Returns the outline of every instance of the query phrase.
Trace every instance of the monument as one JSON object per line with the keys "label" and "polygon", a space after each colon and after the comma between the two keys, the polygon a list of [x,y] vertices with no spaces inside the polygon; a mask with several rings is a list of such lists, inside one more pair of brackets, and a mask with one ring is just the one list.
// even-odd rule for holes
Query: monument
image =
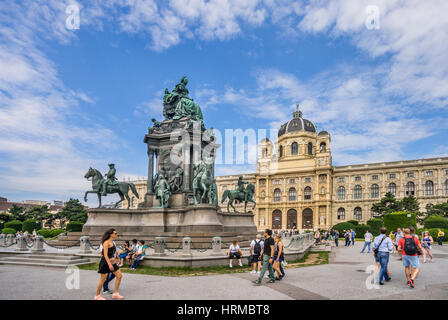
{"label": "monument", "polygon": [[[165,237],[168,246],[177,246],[185,236],[189,236],[196,247],[207,247],[213,237],[220,236],[223,242],[227,243],[237,239],[242,245],[247,244],[255,236],[256,228],[252,213],[222,212],[218,203],[217,189],[214,173],[215,150],[221,146],[216,143],[212,128],[206,130],[201,109],[189,95],[187,87],[188,81],[187,77],[183,77],[170,93],[166,88],[163,100],[163,114],[165,119],[161,122],[152,118],[152,124],[144,138],[144,142],[147,146],[148,164],[147,193],[138,196],[132,183],[119,182],[115,181],[115,167],[111,168],[105,179],[98,170],[90,168],[84,178],[92,178],[92,191],[87,191],[85,201],[88,193],[97,193],[99,200],[99,208],[89,210],[88,218],[82,232],[97,241],[107,228],[113,227],[117,229],[120,241],[132,239],[154,240],[158,236]],[[125,198],[129,201],[127,193],[129,189],[138,197],[143,196],[145,201],[135,209],[109,209],[101,208],[101,196],[115,192],[119,193],[121,199],[116,206]],[[243,181],[236,191],[225,191],[230,199],[255,203],[252,198],[255,186],[250,185],[245,189]]]}

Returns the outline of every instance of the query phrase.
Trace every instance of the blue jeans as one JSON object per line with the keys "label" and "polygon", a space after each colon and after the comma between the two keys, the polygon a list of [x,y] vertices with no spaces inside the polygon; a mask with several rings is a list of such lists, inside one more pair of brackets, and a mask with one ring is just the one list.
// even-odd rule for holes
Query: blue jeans
{"label": "blue jeans", "polygon": [[387,281],[391,279],[390,278],[387,274],[387,267],[389,260],[389,252],[378,252],[378,256],[380,264],[380,269],[378,277],[378,282],[382,282],[383,278]]}
{"label": "blue jeans", "polygon": [[364,245],[361,251],[361,253],[364,253],[365,248],[368,247],[368,253],[372,252],[371,251],[371,241],[367,242],[366,240],[364,244]]}
{"label": "blue jeans", "polygon": [[137,259],[135,259],[131,267],[131,268],[136,269],[138,266],[141,260]]}
{"label": "blue jeans", "polygon": [[336,238],[334,239],[336,247],[338,247],[338,240],[340,239]]}
{"label": "blue jeans", "polygon": [[103,284],[103,291],[109,291],[109,290],[108,286],[110,281],[112,281],[115,277],[115,275],[111,272],[109,273],[108,274],[106,280]]}

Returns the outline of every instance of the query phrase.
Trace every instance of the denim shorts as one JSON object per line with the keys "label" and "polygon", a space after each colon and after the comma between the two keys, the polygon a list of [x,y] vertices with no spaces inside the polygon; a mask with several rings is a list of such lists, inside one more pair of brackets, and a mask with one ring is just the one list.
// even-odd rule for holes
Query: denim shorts
{"label": "denim shorts", "polygon": [[414,256],[402,255],[402,258],[403,266],[405,266],[405,267],[410,265],[414,268],[420,268],[419,259],[419,257],[418,256]]}

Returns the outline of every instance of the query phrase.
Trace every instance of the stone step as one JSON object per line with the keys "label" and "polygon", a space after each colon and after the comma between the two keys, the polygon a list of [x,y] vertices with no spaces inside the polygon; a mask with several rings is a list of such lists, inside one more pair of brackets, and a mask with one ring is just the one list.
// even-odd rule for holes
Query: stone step
{"label": "stone step", "polygon": [[27,254],[25,255],[21,255],[20,258],[42,259],[49,260],[49,259],[60,260],[77,260],[81,258],[77,256],[73,256],[72,254],[61,255],[47,254]]}
{"label": "stone step", "polygon": [[0,260],[0,264],[16,265],[27,266],[35,266],[48,267],[52,267],[65,268],[69,266],[76,266],[90,264],[91,262],[86,259],[88,261],[74,264],[62,264],[52,263],[32,262],[21,262],[4,260]]}
{"label": "stone step", "polygon": [[39,258],[17,257],[8,257],[0,260],[0,263],[9,262],[19,262],[32,263],[51,264],[72,265],[76,265],[80,263],[88,262],[90,260],[81,258],[73,259],[51,259]]}

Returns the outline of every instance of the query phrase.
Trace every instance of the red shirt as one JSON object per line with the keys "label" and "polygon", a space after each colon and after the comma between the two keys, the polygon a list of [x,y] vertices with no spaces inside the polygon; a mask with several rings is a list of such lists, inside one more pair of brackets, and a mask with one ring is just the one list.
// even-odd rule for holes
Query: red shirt
{"label": "red shirt", "polygon": [[[404,250],[405,238],[411,238],[411,235],[404,235],[404,237],[399,239],[398,245],[402,250],[402,255],[406,255],[405,251]],[[417,246],[417,248],[420,244],[419,240],[417,236],[414,236],[414,240]],[[416,256],[419,254],[415,253],[417,254],[415,254],[411,256]]]}

